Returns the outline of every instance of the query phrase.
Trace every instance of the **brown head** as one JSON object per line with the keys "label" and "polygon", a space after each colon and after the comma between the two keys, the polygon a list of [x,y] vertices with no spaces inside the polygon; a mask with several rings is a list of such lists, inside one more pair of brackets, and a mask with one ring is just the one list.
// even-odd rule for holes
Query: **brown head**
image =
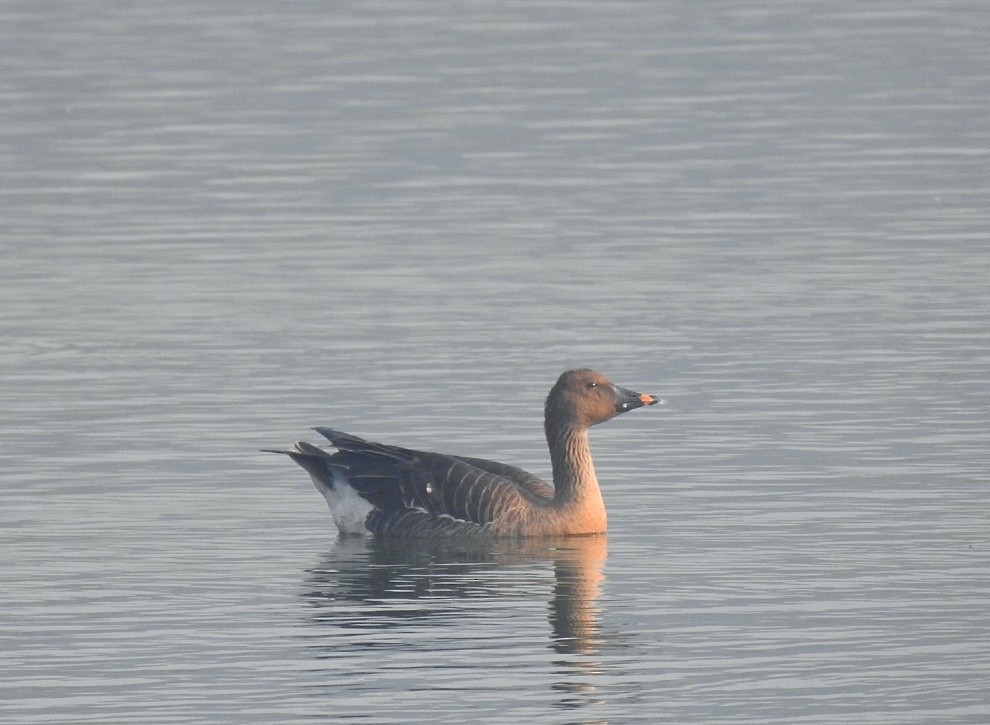
{"label": "brown head", "polygon": [[547,425],[584,428],[609,420],[617,415],[639,407],[656,404],[659,400],[653,395],[637,393],[615,385],[605,375],[589,369],[574,369],[563,373],[551,390],[546,400],[545,412]]}

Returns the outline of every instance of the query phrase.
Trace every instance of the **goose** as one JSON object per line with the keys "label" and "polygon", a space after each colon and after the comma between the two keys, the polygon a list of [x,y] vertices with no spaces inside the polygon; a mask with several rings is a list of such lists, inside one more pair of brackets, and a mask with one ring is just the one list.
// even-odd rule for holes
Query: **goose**
{"label": "goose", "polygon": [[605,375],[587,368],[565,371],[551,389],[545,403],[545,432],[552,464],[553,486],[520,468],[484,459],[415,450],[370,441],[326,427],[313,428],[333,445],[334,454],[305,442],[296,442],[291,450],[269,450],[287,455],[307,471],[328,505],[340,535],[367,534],[389,539],[458,539],[483,541],[490,539],[604,534],[608,521],[589,446],[588,428],[631,410],[660,403],[655,395],[637,393],[615,385]]}

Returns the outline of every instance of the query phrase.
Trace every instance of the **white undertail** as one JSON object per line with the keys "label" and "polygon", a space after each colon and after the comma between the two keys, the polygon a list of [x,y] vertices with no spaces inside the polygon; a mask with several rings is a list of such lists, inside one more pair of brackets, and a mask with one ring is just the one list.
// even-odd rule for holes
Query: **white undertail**
{"label": "white undertail", "polygon": [[372,504],[360,496],[352,486],[343,472],[338,470],[333,470],[330,486],[316,476],[311,474],[311,478],[315,486],[327,502],[333,520],[341,535],[363,535],[368,533],[365,523],[367,516],[373,508]]}

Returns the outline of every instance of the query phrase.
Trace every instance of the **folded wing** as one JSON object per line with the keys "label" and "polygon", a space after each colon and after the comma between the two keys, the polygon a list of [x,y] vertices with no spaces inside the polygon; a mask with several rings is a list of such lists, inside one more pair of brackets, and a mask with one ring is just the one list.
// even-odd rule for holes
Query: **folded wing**
{"label": "folded wing", "polygon": [[499,520],[522,521],[526,509],[548,503],[553,496],[553,488],[538,478],[520,469],[488,460],[432,453],[376,443],[328,428],[316,428],[337,450],[323,465],[343,473],[348,483],[374,507],[367,519],[367,526],[373,533],[391,536],[434,537],[484,535],[493,531]]}

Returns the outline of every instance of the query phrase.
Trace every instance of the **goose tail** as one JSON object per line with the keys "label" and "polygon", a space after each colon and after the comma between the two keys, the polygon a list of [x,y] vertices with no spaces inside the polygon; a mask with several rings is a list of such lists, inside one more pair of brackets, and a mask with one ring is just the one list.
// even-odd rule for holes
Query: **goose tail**
{"label": "goose tail", "polygon": [[333,520],[340,533],[346,535],[367,534],[366,520],[373,507],[348,480],[347,467],[333,461],[332,454],[308,443],[301,441],[295,443],[291,450],[275,450],[269,449],[265,451],[287,455],[308,472],[316,488],[327,502]]}

